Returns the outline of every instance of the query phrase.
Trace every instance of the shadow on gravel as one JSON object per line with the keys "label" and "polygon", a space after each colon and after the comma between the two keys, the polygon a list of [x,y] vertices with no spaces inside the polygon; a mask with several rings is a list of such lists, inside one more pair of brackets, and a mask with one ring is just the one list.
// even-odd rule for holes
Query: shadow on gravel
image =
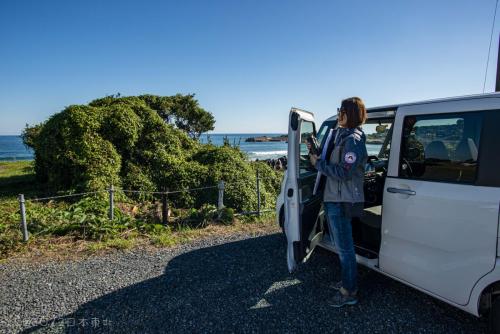
{"label": "shadow on gravel", "polygon": [[[37,327],[29,329],[24,333],[43,332],[94,332],[141,333],[172,332],[311,332],[396,333],[482,333],[485,329],[484,322],[381,275],[360,268],[360,303],[355,306],[339,309],[328,307],[328,301],[333,295],[333,291],[328,288],[328,284],[338,272],[338,262],[335,255],[318,249],[309,262],[293,275],[287,273],[283,236],[275,234],[191,251],[173,258],[168,264],[163,275],[119,290],[82,305],[74,314],[68,315],[65,319],[85,319],[89,321],[83,329],[61,320],[55,320],[53,328]],[[98,319],[99,325],[91,326],[91,318]]]}

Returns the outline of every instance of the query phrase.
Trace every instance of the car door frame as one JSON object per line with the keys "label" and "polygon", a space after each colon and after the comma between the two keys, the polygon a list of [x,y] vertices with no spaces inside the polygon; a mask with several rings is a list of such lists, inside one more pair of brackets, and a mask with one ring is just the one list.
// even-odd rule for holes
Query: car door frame
{"label": "car door frame", "polygon": [[[316,135],[316,126],[314,120],[314,114],[310,112],[296,108],[292,108],[289,115],[288,148],[287,178],[284,190],[285,232],[287,240],[287,259],[288,269],[291,273],[296,270],[299,264],[307,260],[316,246],[322,238],[322,231],[317,228],[321,209],[317,209],[317,205],[321,206],[321,195],[313,195],[307,200],[303,200],[303,194],[301,190],[301,179],[299,162],[300,150],[301,128],[302,122],[312,122],[314,135]],[[313,218],[315,222],[306,227],[304,223],[303,217],[313,205],[317,213]],[[312,172],[305,177],[312,180],[316,179],[317,172]]]}

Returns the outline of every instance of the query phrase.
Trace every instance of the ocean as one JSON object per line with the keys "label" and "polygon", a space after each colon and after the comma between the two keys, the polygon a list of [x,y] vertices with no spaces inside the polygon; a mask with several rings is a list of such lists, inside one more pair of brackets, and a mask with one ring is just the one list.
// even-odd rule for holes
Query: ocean
{"label": "ocean", "polygon": [[5,161],[28,160],[33,160],[33,151],[24,145],[20,136],[0,136],[0,161]]}
{"label": "ocean", "polygon": [[[212,142],[215,145],[219,146],[223,145],[226,136],[231,145],[238,145],[242,151],[247,153],[249,160],[260,160],[278,158],[287,155],[287,142],[245,142],[245,139],[252,137],[264,136],[268,136],[272,137],[282,135],[278,133],[244,134],[204,134],[199,138],[202,143]],[[19,136],[0,136],[0,161],[33,160],[33,151],[25,146]],[[370,154],[377,154],[380,149],[380,145],[372,145],[368,144],[367,148]]]}

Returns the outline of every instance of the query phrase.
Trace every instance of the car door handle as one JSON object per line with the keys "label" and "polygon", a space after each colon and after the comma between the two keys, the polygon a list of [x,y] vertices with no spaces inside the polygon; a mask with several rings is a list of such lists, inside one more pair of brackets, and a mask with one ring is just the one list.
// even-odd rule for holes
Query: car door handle
{"label": "car door handle", "polygon": [[412,190],[408,189],[404,189],[398,188],[388,187],[387,190],[387,192],[392,193],[397,193],[407,195],[412,195],[410,196],[416,195],[416,192]]}

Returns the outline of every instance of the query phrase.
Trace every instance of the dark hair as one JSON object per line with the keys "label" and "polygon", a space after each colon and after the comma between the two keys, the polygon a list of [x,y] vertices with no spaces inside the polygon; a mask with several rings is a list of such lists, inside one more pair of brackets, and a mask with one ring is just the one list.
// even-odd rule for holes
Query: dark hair
{"label": "dark hair", "polygon": [[347,118],[346,127],[351,128],[355,128],[362,125],[366,120],[367,116],[366,115],[366,109],[364,104],[360,97],[352,97],[343,100],[339,109],[339,113],[343,113]]}

